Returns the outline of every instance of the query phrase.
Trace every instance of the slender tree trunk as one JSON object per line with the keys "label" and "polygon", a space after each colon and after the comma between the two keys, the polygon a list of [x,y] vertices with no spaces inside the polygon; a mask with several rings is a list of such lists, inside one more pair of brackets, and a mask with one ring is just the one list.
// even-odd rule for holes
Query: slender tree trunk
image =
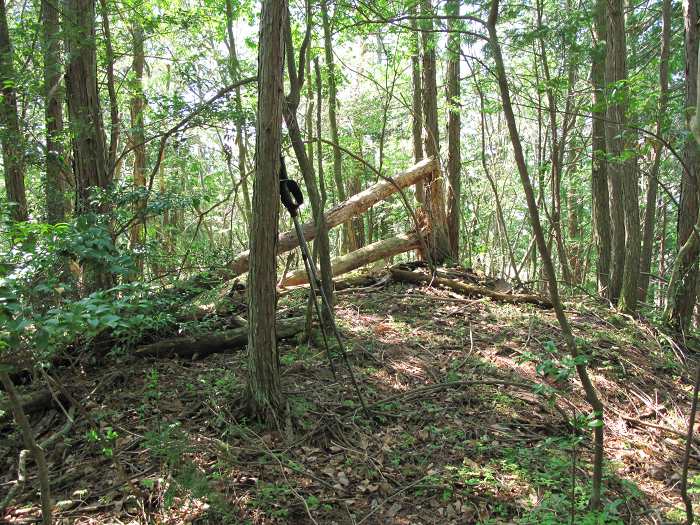
{"label": "slender tree trunk", "polygon": [[606,146],[606,126],[605,65],[607,50],[607,0],[596,0],[594,7],[594,42],[591,55],[591,80],[593,85],[592,134],[592,184],[593,218],[595,226],[595,242],[598,256],[597,260],[596,273],[599,293],[608,295],[610,287],[611,255],[611,221],[607,171]]}
{"label": "slender tree trunk", "polygon": [[[339,138],[337,120],[337,91],[331,31],[328,9],[327,0],[321,0],[320,5],[324,38],[325,59],[328,70],[328,108],[329,124],[333,146],[333,174],[339,201],[343,201],[347,198],[342,176],[342,159],[339,144]],[[342,252],[352,251],[357,248],[351,223],[345,223],[342,228]]]}
{"label": "slender tree trunk", "polygon": [[325,209],[325,204],[327,201],[327,194],[325,184],[323,165],[322,136],[322,83],[320,66],[318,57],[315,57],[314,62],[315,79],[317,100],[316,109],[316,122],[317,144],[316,152],[317,154],[317,172],[319,183],[319,188],[321,192],[321,198]]}
{"label": "slender tree trunk", "polygon": [[[658,177],[662,151],[661,144],[655,144],[653,164],[649,174],[646,201],[642,250],[640,265],[640,290],[639,297],[642,302],[646,300],[650,276],[652,255],[655,239],[656,212],[658,188]],[[660,136],[663,132],[663,123],[666,117],[668,97],[671,20],[671,0],[664,0],[662,6],[662,30],[659,74],[660,88],[656,133]]]}
{"label": "slender tree trunk", "polygon": [[[675,330],[685,331],[689,326],[696,298],[696,285],[698,270],[698,248],[696,242],[686,250],[679,250],[678,272],[674,266],[674,273],[678,277],[669,281],[669,289],[667,293],[667,321]],[[700,153],[698,141],[690,136],[686,141],[683,154],[685,167],[681,180],[681,190],[680,207],[678,213],[678,247],[684,246],[691,237],[699,209],[698,197],[699,187],[697,182]],[[685,24],[685,54],[686,60],[685,77],[685,92],[686,122],[692,129],[691,123],[696,114],[696,102],[698,91],[698,31],[697,24],[699,11],[697,0],[684,0],[683,5]]]}
{"label": "slender tree trunk", "polygon": [[[460,34],[456,32],[457,26],[455,18],[449,18],[447,27],[453,31],[448,38],[447,94],[449,110],[448,121],[448,163],[447,167],[448,177],[447,208],[447,224],[450,248],[450,258],[455,261],[459,260],[460,209],[461,177],[461,151],[460,132],[461,128],[460,97]],[[447,16],[459,16],[459,0],[449,0],[446,7]]]}
{"label": "slender tree trunk", "polygon": [[[580,359],[576,342],[559,296],[557,279],[554,267],[541,224],[537,205],[518,131],[513,110],[505,68],[496,29],[499,1],[492,0],[487,26],[490,39],[490,47],[493,53],[501,98],[512,144],[513,151],[527,202],[530,219],[541,257],[544,271],[548,281],[550,298],[568,350],[575,363]],[[599,510],[601,501],[602,468],[604,451],[603,416],[604,407],[588,374],[586,365],[580,363],[575,366],[585,393],[594,413],[595,448],[593,482],[590,505],[594,511]]]}
{"label": "slender tree trunk", "polygon": [[5,129],[0,130],[0,141],[2,146],[5,187],[8,201],[11,205],[10,212],[11,219],[15,221],[28,221],[28,210],[24,177],[25,173],[24,142],[18,115],[16,89],[17,83],[14,72],[13,53],[10,37],[6,11],[5,0],[0,0],[0,77],[2,97],[0,104],[0,126]]}
{"label": "slender tree trunk", "polygon": [[[667,237],[666,233],[667,227],[667,209],[665,201],[662,195],[659,203],[661,216],[661,222],[658,259],[658,273],[660,280],[663,279],[666,273],[666,257],[665,259]],[[662,287],[660,283],[657,287],[658,306],[663,307],[664,305],[664,295],[662,292]]]}
{"label": "slender tree trunk", "polygon": [[[304,179],[316,227],[316,238],[314,246],[319,258],[322,284],[325,293],[331,308],[334,302],[330,248],[327,225],[324,213],[325,202],[321,197],[312,159],[308,158],[298,121],[297,111],[304,82],[304,72],[307,48],[311,37],[311,15],[310,6],[307,1],[306,11],[307,25],[305,37],[300,49],[298,68],[295,62],[294,50],[291,29],[287,19],[286,40],[286,52],[290,90],[283,103],[283,112],[289,135],[301,173]],[[324,309],[324,315],[330,318],[333,314],[332,309]],[[350,224],[349,220],[343,224]]]}
{"label": "slender tree trunk", "polygon": [[100,0],[105,47],[107,78],[107,86],[109,99],[110,113],[110,139],[107,156],[107,172],[110,183],[118,180],[121,167],[121,161],[117,162],[117,153],[119,146],[121,119],[119,112],[119,102],[117,98],[114,70],[115,59],[113,50],[108,6],[106,0]]}
{"label": "slender tree trunk", "polygon": [[[433,31],[433,8],[431,0],[421,0],[422,28],[422,48],[423,54],[422,63],[423,115],[426,132],[425,152],[428,157],[439,159],[439,127],[437,105],[436,63],[436,39]],[[443,177],[439,170],[430,176],[426,190],[425,200],[431,227],[429,238],[429,243],[430,256],[434,264],[442,264],[450,255],[450,248],[445,207],[445,194]]]}
{"label": "slender tree trunk", "polygon": [[45,109],[46,143],[46,167],[45,184],[46,214],[47,222],[54,224],[64,221],[66,212],[65,187],[63,163],[63,147],[60,136],[63,132],[63,105],[62,73],[60,39],[59,12],[53,2],[49,0],[42,0],[42,47],[44,62],[44,87]]}
{"label": "slender tree trunk", "polygon": [[[411,53],[412,75],[412,129],[413,151],[414,163],[417,163],[424,158],[422,137],[423,127],[422,89],[420,56],[420,42],[416,18],[417,12],[416,5],[412,5],[411,10],[412,15],[411,26],[413,32],[411,36]],[[416,198],[419,203],[423,203],[425,196],[425,189],[422,180],[416,186]]]}
{"label": "slender tree trunk", "polygon": [[482,168],[493,193],[496,216],[497,230],[502,230],[502,234],[506,248],[510,265],[513,271],[516,282],[520,282],[519,271],[510,242],[507,230],[505,224],[505,220],[498,188],[489,168],[486,156],[486,114],[484,104],[484,96],[483,91],[477,82],[474,83],[479,96],[481,123],[480,129],[481,145],[481,158]]}
{"label": "slender tree trunk", "polygon": [[[539,43],[542,67],[546,87],[545,91],[547,99],[550,123],[551,145],[550,149],[552,201],[551,218],[551,225],[556,243],[563,277],[565,281],[571,282],[571,275],[562,232],[561,221],[561,202],[562,156],[565,143],[563,132],[560,139],[557,118],[557,110],[556,99],[553,91],[546,49],[542,34],[540,34]],[[537,26],[542,30],[542,3],[538,1],[537,10]]]}
{"label": "slender tree trunk", "polygon": [[256,140],[255,175],[253,194],[253,210],[250,232],[250,269],[248,286],[249,316],[249,365],[248,400],[251,413],[256,417],[279,427],[283,407],[275,324],[276,298],[276,253],[278,232],[280,151],[281,141],[282,105],[284,98],[282,72],[284,60],[284,43],[283,36],[288,9],[285,0],[263,0],[260,21],[258,63],[258,102]]}
{"label": "slender tree trunk", "polygon": [[[133,168],[133,186],[135,191],[146,192],[146,153],[144,123],[144,115],[145,101],[143,91],[143,76],[145,64],[144,47],[144,31],[137,14],[132,26],[132,45],[133,59],[132,63],[133,77],[131,83],[131,92],[130,109],[131,127],[130,140],[132,145],[134,157]],[[140,252],[144,241],[145,217],[145,199],[141,196],[135,203],[135,213],[136,219],[131,228],[130,237],[131,249]],[[140,276],[143,272],[143,257],[139,252],[136,257],[137,272]]]}
{"label": "slender tree trunk", "polygon": [[[236,142],[238,149],[238,168],[242,191],[246,223],[249,227],[251,220],[251,210],[250,193],[246,173],[246,164],[247,152],[246,143],[244,139],[245,129],[245,117],[242,106],[241,87],[235,89],[234,97],[236,113],[235,123],[236,131]],[[233,5],[233,0],[226,0],[226,15],[229,53],[229,69],[231,81],[235,82],[241,79],[241,69],[237,54],[233,25],[234,20]]]}

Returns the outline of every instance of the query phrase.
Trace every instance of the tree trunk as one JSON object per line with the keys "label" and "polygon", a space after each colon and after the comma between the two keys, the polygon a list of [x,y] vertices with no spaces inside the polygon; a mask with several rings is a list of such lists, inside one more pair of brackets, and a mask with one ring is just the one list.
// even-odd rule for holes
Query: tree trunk
{"label": "tree trunk", "polygon": [[[626,47],[623,0],[609,0],[608,11],[606,73],[606,84],[609,95],[614,88],[618,95],[607,105],[606,136],[606,145],[610,160],[607,165],[612,229],[611,247],[612,255],[609,297],[612,302],[617,302],[621,297],[628,256],[632,257],[631,253],[627,252],[625,231],[626,215],[624,187],[627,176],[627,167],[622,158],[626,142],[624,137],[626,120],[624,95],[624,87],[620,84],[626,82]],[[633,262],[638,265],[638,257]]]}
{"label": "tree trunk", "polygon": [[[236,131],[236,142],[238,149],[238,169],[241,182],[246,223],[249,227],[251,220],[251,210],[250,195],[246,173],[246,164],[247,150],[244,138],[245,118],[242,105],[241,90],[240,86],[235,89],[234,97],[236,113],[235,123]],[[231,82],[239,81],[242,78],[239,61],[237,55],[235,39],[233,27],[234,17],[232,0],[226,0],[226,15],[229,55],[229,70]]]}
{"label": "tree trunk", "polygon": [[24,176],[25,172],[24,141],[20,127],[17,105],[16,89],[17,83],[14,72],[13,53],[10,37],[6,11],[5,0],[0,0],[0,77],[2,96],[0,103],[0,123],[3,129],[0,136],[2,146],[5,187],[8,201],[11,205],[10,212],[11,219],[15,221],[28,221],[28,212]]}
{"label": "tree trunk", "polygon": [[[650,277],[652,254],[655,242],[656,209],[657,205],[658,183],[658,177],[660,165],[662,148],[660,143],[655,143],[653,164],[649,174],[646,201],[642,249],[640,264],[639,298],[642,302],[646,300]],[[660,136],[663,132],[663,124],[666,116],[668,97],[671,22],[671,0],[663,0],[662,11],[662,30],[659,75],[660,89],[656,133]]]}
{"label": "tree trunk", "polygon": [[595,225],[595,242],[598,255],[596,273],[599,293],[608,295],[610,290],[611,250],[611,221],[607,171],[606,144],[606,126],[605,65],[607,50],[607,41],[606,0],[596,0],[594,10],[594,43],[591,55],[591,81],[593,85],[592,134],[592,183],[593,221]]}
{"label": "tree trunk", "polygon": [[46,216],[48,223],[53,224],[65,221],[66,209],[64,172],[63,163],[63,146],[61,140],[61,136],[63,132],[63,111],[62,66],[61,61],[59,13],[52,1],[42,0],[42,49],[44,61],[44,86],[45,110],[46,142],[46,168],[45,182]]}
{"label": "tree trunk", "polygon": [[248,286],[249,316],[249,332],[248,336],[249,362],[248,403],[252,415],[272,426],[279,426],[280,417],[283,407],[275,324],[276,298],[276,263],[279,204],[279,184],[282,108],[284,98],[282,71],[284,60],[284,42],[283,38],[287,8],[285,0],[263,0],[260,18],[258,65],[258,101],[256,139],[256,163],[253,193],[253,211],[250,232],[250,254],[251,262]]}
{"label": "tree trunk", "polygon": [[[669,289],[667,295],[667,320],[675,330],[685,331],[689,326],[696,298],[696,285],[698,270],[698,243],[691,243],[687,250],[680,250],[678,254],[678,278],[669,283]],[[699,186],[696,181],[699,173],[700,152],[697,140],[691,136],[687,138],[683,152],[685,168],[681,180],[681,194],[678,218],[677,244],[680,248],[689,242],[699,210],[698,201]],[[685,107],[690,109],[686,112],[686,123],[692,128],[691,124],[696,114],[695,108],[698,91],[698,30],[697,26],[698,16],[698,0],[684,0],[683,4],[685,23],[685,53],[686,61],[685,76]]]}
{"label": "tree trunk", "polygon": [[100,4],[102,12],[102,22],[105,44],[106,72],[110,111],[110,139],[107,156],[107,177],[110,183],[118,180],[121,167],[121,160],[117,161],[117,153],[119,146],[121,120],[119,112],[119,104],[116,91],[114,69],[115,58],[113,49],[107,0],[100,0]]}
{"label": "tree trunk", "polygon": [[[245,347],[249,339],[249,329],[246,325],[239,328],[193,336],[166,339],[150,344],[138,347],[133,351],[132,356],[140,357],[171,358],[175,357],[192,358],[196,356],[200,359],[214,353],[227,352],[235,348]],[[275,322],[275,336],[278,340],[293,337],[304,329],[304,318],[298,318],[280,319]]]}
{"label": "tree trunk", "polygon": [[594,428],[595,441],[593,482],[590,504],[592,510],[598,511],[601,503],[601,496],[604,449],[603,416],[604,408],[590,379],[585,364],[579,362],[578,348],[559,296],[557,279],[554,267],[541,224],[537,205],[512,107],[508,82],[496,28],[499,4],[498,0],[492,0],[487,26],[490,38],[490,47],[493,53],[501,98],[517,166],[527,203],[531,224],[541,257],[545,274],[548,282],[550,298],[568,350],[576,365],[576,369],[587,399],[593,410],[593,420],[596,424]]}
{"label": "tree trunk", "polygon": [[[539,43],[543,73],[546,87],[545,91],[547,99],[550,124],[551,144],[550,150],[551,172],[551,195],[552,199],[551,216],[551,226],[556,244],[563,277],[566,282],[572,282],[561,225],[561,191],[563,151],[565,146],[564,129],[560,138],[557,117],[557,107],[551,79],[547,54],[543,36],[542,17],[542,2],[537,2],[537,23],[540,30]],[[564,120],[568,117],[564,114]]]}
{"label": "tree trunk", "polygon": [[[421,0],[422,28],[422,44],[423,58],[422,62],[423,112],[426,135],[425,152],[428,157],[439,159],[439,129],[437,105],[436,64],[436,39],[433,30],[433,22],[431,18],[434,14],[431,0]],[[450,248],[445,207],[445,195],[443,179],[440,170],[436,170],[429,178],[425,197],[427,212],[431,225],[429,240],[429,254],[434,264],[441,264],[450,256]]]}
{"label": "tree trunk", "polygon": [[300,47],[299,62],[298,67],[295,62],[294,49],[290,23],[287,19],[285,39],[290,91],[283,101],[283,114],[298,164],[303,177],[312,209],[315,225],[314,237],[316,238],[315,248],[319,258],[322,286],[329,303],[330,308],[324,308],[323,315],[330,319],[333,315],[332,306],[334,301],[328,230],[324,214],[324,205],[319,190],[318,183],[313,165],[313,159],[308,158],[298,121],[297,111],[304,82],[304,72],[307,48],[311,37],[311,15],[309,5],[307,2],[307,26],[304,40]]}
{"label": "tree trunk", "polygon": [[[411,27],[413,32],[411,36],[411,40],[412,52],[411,56],[412,72],[412,128],[413,154],[414,162],[417,163],[424,159],[422,138],[423,126],[422,89],[420,58],[420,42],[416,18],[417,12],[416,5],[411,6]],[[416,200],[420,203],[424,203],[424,186],[421,180],[415,187]]]}
{"label": "tree trunk", "polygon": [[[371,263],[397,255],[418,248],[420,244],[420,239],[417,233],[409,233],[376,242],[358,249],[354,251],[335,258],[331,261],[333,278],[341,275]],[[300,270],[293,273],[282,281],[282,286],[293,286],[308,283],[308,278],[304,270]]]}
{"label": "tree trunk", "polygon": [[[456,18],[449,18],[448,23],[448,28],[455,32],[449,33],[448,42],[447,90],[447,98],[449,110],[448,121],[448,161],[447,166],[448,178],[447,207],[447,222],[450,250],[450,258],[455,261],[459,261],[459,248],[461,205],[461,152],[460,131],[461,127],[460,78],[460,33],[456,32],[457,27]],[[449,0],[446,7],[447,16],[459,17],[459,0]]]}
{"label": "tree trunk", "polygon": [[97,78],[95,28],[95,0],[66,0],[65,24],[66,46],[66,53],[69,58],[67,66],[67,96],[73,147],[73,159],[76,188],[76,214],[99,211],[91,202],[90,193],[94,188],[106,189],[109,181],[106,168],[105,139],[97,85]]}
{"label": "tree trunk", "polygon": [[[133,48],[132,46],[133,58],[132,65],[133,75],[131,83],[130,115],[131,119],[131,134],[130,138],[134,154],[133,171],[133,187],[135,191],[146,192],[146,152],[144,124],[144,113],[145,101],[143,91],[143,76],[145,63],[144,48],[144,31],[137,14],[132,26]],[[137,199],[134,211],[136,218],[132,225],[130,235],[131,249],[137,251],[136,262],[138,275],[143,274],[143,257],[140,252],[144,241],[145,217],[145,199],[142,197]]]}
{"label": "tree trunk", "polygon": [[[343,201],[347,198],[342,176],[342,159],[339,144],[339,138],[337,122],[337,91],[330,22],[328,14],[327,0],[321,0],[320,6],[323,26],[325,59],[328,70],[328,106],[329,124],[333,146],[333,174],[339,201]],[[353,251],[356,246],[351,223],[345,223],[342,229],[342,252]]]}
{"label": "tree trunk", "polygon": [[501,229],[510,264],[513,271],[516,282],[520,282],[519,269],[516,263],[515,258],[507,230],[498,188],[489,168],[486,156],[486,113],[484,103],[484,93],[477,81],[474,84],[479,96],[480,106],[480,146],[481,144],[480,153],[482,168],[493,193],[496,216],[497,230]]}
{"label": "tree trunk", "polygon": [[[93,214],[108,210],[108,205],[96,205],[91,197],[94,188],[107,189],[110,183],[110,177],[108,172],[104,131],[98,91],[97,75],[95,28],[95,0],[65,0],[64,31],[66,42],[66,54],[68,58],[66,77],[66,87],[73,154],[73,170],[75,178],[76,194],[75,212],[79,215],[88,215],[88,220],[92,222],[96,220]],[[90,262],[86,264],[85,279],[85,287],[88,292],[108,287],[113,284],[112,275],[98,263]]]}
{"label": "tree trunk", "polygon": [[533,304],[542,308],[552,308],[552,303],[544,297],[530,294],[514,294],[501,292],[482,286],[464,283],[460,281],[404,270],[397,268],[390,268],[391,274],[396,281],[414,283],[425,283],[447,287],[461,294],[472,296],[479,295],[491,298],[495,300],[515,304]]}

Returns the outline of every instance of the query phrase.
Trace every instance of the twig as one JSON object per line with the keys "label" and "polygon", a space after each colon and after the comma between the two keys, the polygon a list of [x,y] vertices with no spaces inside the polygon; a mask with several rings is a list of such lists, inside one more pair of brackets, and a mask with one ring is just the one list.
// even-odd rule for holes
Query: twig
{"label": "twig", "polygon": [[415,486],[417,485],[430,476],[426,475],[396,491],[380,503],[364,516],[361,520],[357,522],[357,525],[360,525],[368,519],[374,514],[382,507],[391,500]]}

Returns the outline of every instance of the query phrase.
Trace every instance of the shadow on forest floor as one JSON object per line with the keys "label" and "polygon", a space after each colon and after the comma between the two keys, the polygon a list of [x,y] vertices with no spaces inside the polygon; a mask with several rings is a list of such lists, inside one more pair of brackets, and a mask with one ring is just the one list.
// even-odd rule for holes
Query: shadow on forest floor
{"label": "shadow on forest floor", "polygon": [[[348,341],[351,361],[368,402],[374,405],[378,421],[368,421],[360,409],[342,360],[337,359],[338,381],[332,378],[321,346],[281,343],[283,385],[289,408],[284,431],[268,432],[236,416],[236,405],[246,382],[246,353],[215,354],[196,361],[172,359],[122,361],[89,373],[68,367],[56,373],[100,420],[100,429],[78,420],[62,444],[49,454],[55,500],[63,500],[58,523],[199,523],[438,524],[680,523],[682,516],[678,488],[684,416],[689,410],[690,387],[685,369],[647,326],[584,303],[569,304],[572,325],[591,357],[592,376],[606,404],[606,447],[605,512],[597,517],[587,514],[591,449],[586,404],[571,365],[561,350],[558,326],[551,312],[533,307],[508,305],[481,299],[461,299],[443,290],[392,284],[380,290],[340,293],[337,320]],[[36,521],[37,502],[30,478],[22,507],[7,508],[7,522]],[[6,429],[0,436],[0,447],[10,471],[0,486],[14,479],[19,446]],[[296,290],[283,298],[280,306],[297,315],[304,310],[306,291]],[[63,425],[64,415],[52,410],[33,422],[40,432]],[[114,467],[114,456],[125,472],[121,476]],[[699,454],[692,457],[691,468],[698,469]]]}

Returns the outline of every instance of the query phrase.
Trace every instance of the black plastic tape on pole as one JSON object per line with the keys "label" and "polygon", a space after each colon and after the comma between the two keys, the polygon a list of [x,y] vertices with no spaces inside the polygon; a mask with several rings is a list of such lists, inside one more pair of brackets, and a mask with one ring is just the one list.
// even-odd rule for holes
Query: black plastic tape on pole
{"label": "black plastic tape on pole", "polygon": [[303,194],[297,182],[288,178],[284,157],[280,156],[280,171],[279,173],[280,195],[282,203],[293,218],[298,215],[298,210],[304,202],[303,198]]}

